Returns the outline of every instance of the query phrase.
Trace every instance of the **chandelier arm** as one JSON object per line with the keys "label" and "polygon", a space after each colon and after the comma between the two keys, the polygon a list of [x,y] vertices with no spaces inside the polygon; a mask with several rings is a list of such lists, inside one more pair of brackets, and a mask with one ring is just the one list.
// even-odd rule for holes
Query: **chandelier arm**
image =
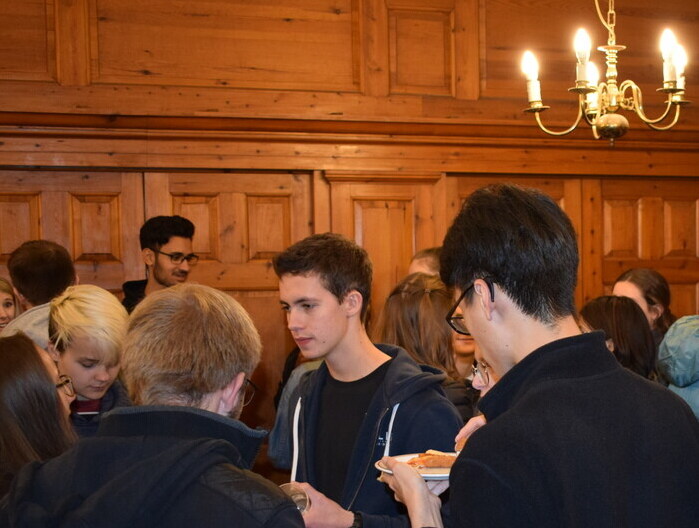
{"label": "chandelier arm", "polygon": [[578,115],[573,125],[567,129],[562,131],[553,131],[545,127],[541,120],[540,116],[540,112],[536,112],[535,116],[537,123],[541,130],[550,135],[559,136],[567,135],[573,131],[579,124],[583,114],[581,105],[579,103],[578,108]]}
{"label": "chandelier arm", "polygon": [[668,130],[674,126],[678,121],[680,113],[680,106],[676,104],[675,109],[675,114],[674,118],[671,123],[665,126],[657,126],[652,122],[648,122],[644,121],[646,125],[653,129],[657,131],[664,131]]}
{"label": "chandelier arm", "polygon": [[[672,106],[671,98],[668,96],[665,110],[660,117],[653,119],[647,117],[643,109],[642,92],[638,86],[630,81],[623,81],[622,86],[627,82],[632,91],[633,109],[642,121],[653,128],[652,126],[665,120],[669,114]],[[677,122],[678,111],[676,114],[673,124]],[[666,130],[666,128],[655,128],[658,130]]]}

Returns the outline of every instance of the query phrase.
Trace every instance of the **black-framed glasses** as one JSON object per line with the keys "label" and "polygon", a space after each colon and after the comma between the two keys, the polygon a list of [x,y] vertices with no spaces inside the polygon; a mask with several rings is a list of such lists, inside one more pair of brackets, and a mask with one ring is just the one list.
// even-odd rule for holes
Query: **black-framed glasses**
{"label": "black-framed glasses", "polygon": [[472,366],[472,377],[474,380],[477,376],[485,387],[489,384],[489,374],[488,372],[489,366],[483,362],[479,362],[478,360],[474,359]]}
{"label": "black-framed glasses", "polygon": [[62,390],[66,395],[70,397],[74,397],[76,393],[73,384],[72,379],[68,376],[64,374],[59,374],[59,382],[55,385],[57,389]]}
{"label": "black-framed glasses", "polygon": [[243,399],[243,407],[244,407],[251,403],[254,396],[258,389],[257,385],[249,378],[245,378],[245,383]]}
{"label": "black-framed glasses", "polygon": [[[458,314],[456,313],[462,301],[468,294],[470,290],[474,288],[475,280],[470,284],[471,285],[464,289],[461,295],[450,310],[446,316],[446,321],[453,330],[459,334],[469,336],[471,335],[465,324],[462,314]],[[481,279],[487,284],[490,295],[491,302],[494,302],[494,280],[490,277],[486,276]]]}
{"label": "black-framed glasses", "polygon": [[152,249],[155,253],[164,255],[168,257],[172,263],[178,265],[185,261],[191,266],[196,265],[199,260],[199,256],[194,253],[186,254],[179,252],[172,253],[168,253],[161,251],[157,249]]}

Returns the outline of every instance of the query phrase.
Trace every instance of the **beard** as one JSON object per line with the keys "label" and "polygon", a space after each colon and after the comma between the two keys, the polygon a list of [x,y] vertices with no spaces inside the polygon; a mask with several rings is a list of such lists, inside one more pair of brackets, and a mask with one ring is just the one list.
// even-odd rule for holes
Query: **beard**
{"label": "beard", "polygon": [[[168,273],[164,271],[160,265],[156,262],[153,268],[153,278],[155,282],[162,286],[166,288],[175,285],[179,283],[172,278]],[[174,275],[183,277],[186,279],[188,275],[188,272],[180,270],[176,270],[171,273]]]}

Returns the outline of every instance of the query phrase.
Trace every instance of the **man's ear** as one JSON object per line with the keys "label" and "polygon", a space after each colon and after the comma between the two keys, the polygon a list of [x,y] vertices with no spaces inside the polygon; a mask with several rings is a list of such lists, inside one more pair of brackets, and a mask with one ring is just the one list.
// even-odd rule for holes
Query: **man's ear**
{"label": "man's ear", "polygon": [[659,304],[652,304],[654,305],[649,305],[649,310],[653,317],[653,327],[657,321],[662,315],[664,311],[663,305]]}
{"label": "man's ear", "polygon": [[477,279],[474,283],[474,291],[478,297],[478,301],[485,316],[488,321],[492,320],[492,314],[495,309],[495,304],[492,299],[488,285],[483,279]]}
{"label": "man's ear", "polygon": [[49,342],[46,349],[49,355],[53,361],[58,362],[60,358],[60,354],[53,343]]}
{"label": "man's ear", "polygon": [[155,257],[156,257],[155,253],[152,249],[148,248],[143,248],[141,254],[142,254],[142,258],[144,262],[147,266],[153,266],[155,261]]}
{"label": "man's ear", "polygon": [[25,296],[23,295],[13,286],[13,290],[16,297],[19,303],[24,310],[28,309],[30,306]]}
{"label": "man's ear", "polygon": [[219,405],[219,414],[227,415],[236,405],[240,398],[244,397],[244,391],[245,373],[239,373],[223,388]]}
{"label": "man's ear", "polygon": [[356,290],[352,290],[346,294],[344,299],[342,303],[345,307],[346,312],[348,316],[360,315],[363,304],[363,297],[360,292]]}

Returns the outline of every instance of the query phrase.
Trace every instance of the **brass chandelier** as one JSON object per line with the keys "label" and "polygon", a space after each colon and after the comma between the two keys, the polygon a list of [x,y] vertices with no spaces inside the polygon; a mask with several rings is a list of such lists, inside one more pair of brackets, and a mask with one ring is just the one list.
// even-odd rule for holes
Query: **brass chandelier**
{"label": "brass chandelier", "polygon": [[591,126],[594,137],[608,139],[613,146],[615,139],[624,135],[630,126],[628,120],[617,111],[621,109],[635,112],[644,123],[654,130],[668,130],[676,124],[679,118],[681,106],[689,103],[685,98],[685,78],[684,73],[687,63],[687,53],[668,28],[663,32],[660,44],[663,61],[663,85],[657,91],[667,94],[665,111],[655,119],[648,118],[644,112],[641,89],[630,79],[617,84],[617,54],[626,47],[616,44],[615,28],[616,16],[613,0],[609,0],[606,21],[599,6],[599,0],[594,0],[599,18],[608,31],[607,45],[599,46],[598,50],[603,51],[606,57],[606,82],[599,82],[599,70],[590,60],[591,40],[585,29],[579,29],[575,36],[574,47],[577,59],[575,86],[568,90],[578,94],[578,115],[574,125],[562,131],[553,131],[545,127],[541,120],[540,113],[551,107],[543,105],[538,77],[538,63],[532,51],[525,51],[522,61],[522,72],[526,75],[529,106],[525,111],[534,114],[539,127],[549,135],[560,136],[571,133],[583,119]]}

